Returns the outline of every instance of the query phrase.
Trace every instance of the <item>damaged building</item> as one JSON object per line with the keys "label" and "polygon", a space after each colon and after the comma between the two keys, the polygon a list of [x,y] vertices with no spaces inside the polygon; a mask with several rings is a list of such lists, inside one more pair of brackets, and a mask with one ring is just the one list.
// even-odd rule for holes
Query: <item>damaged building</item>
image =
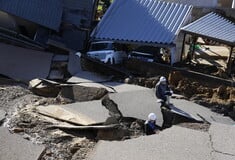
{"label": "damaged building", "polygon": [[11,78],[25,80],[29,80],[36,77],[54,79],[63,79],[67,75],[69,75],[68,70],[69,66],[68,63],[69,59],[77,59],[74,57],[68,56],[77,52],[85,50],[89,36],[94,24],[94,18],[97,1],[95,0],[53,0],[43,1],[37,0],[33,1],[29,0],[21,0],[1,1],[0,2],[0,16],[1,20],[0,25],[0,32],[1,50],[0,61],[1,59],[0,68],[0,73]]}
{"label": "damaged building", "polygon": [[[234,10],[231,9],[232,1],[185,1],[164,1],[146,0],[144,1],[134,0],[128,1],[114,1],[95,29],[93,31],[90,38],[94,41],[114,41],[118,43],[126,44],[131,46],[131,50],[135,52],[136,46],[146,46],[150,48],[153,47],[158,48],[153,55],[160,55],[160,57],[168,57],[168,60],[159,61],[161,62],[173,65],[182,66],[177,64],[185,60],[186,55],[190,48],[184,46],[185,38],[185,26],[190,26],[190,23],[194,24],[200,18],[204,19],[204,16],[212,12],[216,14],[217,16],[212,17],[206,25],[201,23],[205,22],[202,20],[200,24],[194,26],[194,30],[200,30],[209,31],[212,36],[208,36],[208,33],[199,34],[203,37],[203,41],[208,41],[214,42],[216,40],[220,42],[215,45],[210,42],[209,45],[213,45],[212,48],[218,49],[215,47],[222,48],[226,52],[224,57],[222,66],[212,65],[215,68],[213,72],[219,72],[220,68],[223,67],[224,72],[228,75],[227,77],[233,73],[233,52],[234,40],[230,37],[235,37],[232,35],[234,27]],[[221,23],[226,27],[222,28],[221,35],[213,35],[213,33],[218,33],[217,29],[221,27]],[[212,54],[204,61],[209,61],[214,58]],[[223,44],[227,45],[230,51],[226,51],[228,48],[223,48]],[[208,44],[207,42],[203,42],[200,44],[204,45]],[[192,44],[190,41],[190,44],[195,45],[201,42],[199,42]],[[218,51],[212,49],[213,53]],[[223,20],[223,17],[228,20]],[[226,37],[227,35],[231,38]]]}
{"label": "damaged building", "polygon": [[145,0],[147,1],[131,0],[127,1],[123,0],[114,1],[100,22],[97,26],[93,31],[91,35],[93,40],[110,40],[122,43],[152,46],[166,49],[166,54],[170,54],[171,58],[170,63],[172,64],[180,60],[180,55],[176,54],[176,39],[181,27],[186,23],[190,16],[192,6],[174,3],[170,3],[161,1],[150,0],[152,1]]}
{"label": "damaged building", "polygon": [[[182,30],[184,34],[184,44],[182,52],[182,61],[190,57],[190,62],[192,59],[196,60],[196,63],[200,63],[200,58],[208,61],[208,65],[212,65],[218,68],[225,69],[227,73],[231,74],[235,74],[235,57],[234,53],[235,39],[234,40],[235,34],[235,24],[231,21],[222,16],[212,12],[183,27]],[[219,42],[217,51],[213,51],[209,48],[200,49],[196,47],[191,46],[196,46],[198,37],[203,38],[205,42],[209,39],[215,42]],[[226,50],[220,47],[222,43],[224,47],[227,45]],[[211,50],[211,52],[207,52],[206,50]],[[188,42],[190,38],[192,42]]]}
{"label": "damaged building", "polygon": [[[101,15],[94,14],[96,6],[105,3],[95,0],[0,0],[0,145],[0,160],[130,160],[182,160],[186,159],[195,160],[207,159],[219,160],[224,159],[233,160],[235,156],[235,89],[228,80],[196,72],[192,72],[188,66],[193,66],[213,60],[217,65],[222,62],[231,73],[235,60],[234,50],[235,42],[235,30],[233,16],[233,12],[214,9],[197,7],[193,4],[176,3],[154,0],[111,0],[112,4],[95,28],[96,23],[93,19]],[[143,47],[142,51],[146,52],[146,48],[157,48],[152,53],[157,59],[159,55],[164,56],[163,62],[151,61],[145,61],[128,57],[120,63],[108,63],[100,61],[97,57],[88,57],[89,53],[85,54],[88,43],[101,43],[100,41],[110,44],[121,44],[120,46],[110,45],[105,45],[98,54],[106,51],[107,56],[117,51],[128,51],[124,54],[134,53],[136,48]],[[211,1],[205,0],[205,5],[215,5],[216,0]],[[165,97],[159,98],[158,93],[162,89]],[[131,67],[140,69],[134,71]],[[200,0],[195,0],[195,5]],[[133,65],[128,68],[128,63]],[[100,51],[98,47],[94,51]],[[183,67],[177,65],[183,63]]]}
{"label": "damaged building", "polygon": [[49,45],[64,44],[65,47],[75,50],[84,50],[92,25],[94,15],[94,11],[96,4],[96,0],[52,0],[44,1],[36,0],[38,1],[22,0],[14,0],[12,1],[0,1],[0,5],[1,15],[4,16],[7,21],[1,21],[1,26],[4,33],[8,35],[8,32],[19,36],[26,37],[33,42],[41,46],[45,47]]}

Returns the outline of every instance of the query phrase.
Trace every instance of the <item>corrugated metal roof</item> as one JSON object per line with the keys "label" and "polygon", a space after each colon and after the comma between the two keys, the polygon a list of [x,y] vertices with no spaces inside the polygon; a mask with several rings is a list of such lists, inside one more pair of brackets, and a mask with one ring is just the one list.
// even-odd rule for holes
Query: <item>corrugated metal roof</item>
{"label": "corrugated metal roof", "polygon": [[215,13],[211,12],[205,16],[182,28],[181,30],[184,31],[196,34],[203,36],[210,37],[219,41],[220,41],[235,45],[235,24],[227,19]]}
{"label": "corrugated metal roof", "polygon": [[195,6],[200,7],[216,7],[218,3],[218,0],[165,0],[163,1],[172,2],[186,4]]}
{"label": "corrugated metal roof", "polygon": [[190,12],[192,7],[187,5],[179,4],[175,3],[171,3],[155,0],[115,0],[93,32],[91,36],[96,39],[101,39],[121,41],[126,41],[146,43],[159,44],[170,44],[174,43],[175,38],[179,30],[182,26]]}
{"label": "corrugated metal roof", "polygon": [[33,22],[52,29],[57,30],[58,30],[61,22],[61,20],[63,9],[63,5],[62,0],[0,0],[0,10],[2,10],[8,13],[22,18]]}

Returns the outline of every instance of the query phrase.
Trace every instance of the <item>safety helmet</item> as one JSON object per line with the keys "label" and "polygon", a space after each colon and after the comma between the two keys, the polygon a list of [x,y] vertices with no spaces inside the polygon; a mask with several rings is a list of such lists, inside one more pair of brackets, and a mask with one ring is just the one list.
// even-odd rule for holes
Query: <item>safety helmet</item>
{"label": "safety helmet", "polygon": [[148,120],[150,120],[154,121],[158,118],[157,117],[155,113],[150,113],[148,116]]}
{"label": "safety helmet", "polygon": [[159,81],[162,82],[166,82],[166,78],[163,76],[161,76]]}

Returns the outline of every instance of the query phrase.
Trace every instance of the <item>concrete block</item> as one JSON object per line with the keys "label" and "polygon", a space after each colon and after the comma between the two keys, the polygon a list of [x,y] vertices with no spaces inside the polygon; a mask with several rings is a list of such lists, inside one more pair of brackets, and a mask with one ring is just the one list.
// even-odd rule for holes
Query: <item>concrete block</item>
{"label": "concrete block", "polygon": [[166,160],[180,160],[184,159],[197,160],[201,159],[206,160],[211,160],[211,156],[210,154],[212,150],[210,146],[209,136],[207,133],[175,126],[165,130],[156,135],[146,136],[141,137],[134,139],[119,142],[115,141],[110,142],[106,141],[100,141],[93,152],[88,159],[91,160],[101,160],[105,159],[114,160],[151,160],[155,159]]}
{"label": "concrete block", "polygon": [[0,53],[1,51],[0,58],[0,73],[14,79],[26,80],[27,81],[36,78],[47,78],[48,75],[50,70],[51,62],[53,54],[52,53],[39,51],[18,47],[11,45],[0,43]]}
{"label": "concrete block", "polygon": [[45,147],[41,145],[34,144],[31,142],[24,139],[20,136],[15,134],[11,134],[8,130],[7,128],[0,127],[0,151],[0,159],[3,160],[35,160],[39,159],[41,155],[45,149]]}
{"label": "concrete block", "polygon": [[220,153],[213,152],[212,155],[213,158],[211,159],[216,160],[234,160],[235,158],[235,156],[229,155],[224,154]]}
{"label": "concrete block", "polygon": [[3,121],[4,121],[6,113],[4,110],[0,110],[0,126]]}
{"label": "concrete block", "polygon": [[211,139],[213,147],[215,150],[220,152],[229,154],[234,155],[234,159],[235,157],[235,126],[222,124],[216,123],[212,123],[211,127],[209,129],[209,134],[211,135]]}

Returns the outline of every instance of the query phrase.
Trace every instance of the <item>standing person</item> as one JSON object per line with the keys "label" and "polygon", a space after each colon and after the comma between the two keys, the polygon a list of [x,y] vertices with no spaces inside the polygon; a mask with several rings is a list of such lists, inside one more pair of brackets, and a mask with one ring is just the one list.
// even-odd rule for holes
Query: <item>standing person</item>
{"label": "standing person", "polygon": [[148,120],[145,121],[144,127],[144,131],[146,135],[150,135],[158,133],[159,129],[157,125],[156,124],[157,115],[156,117],[155,113],[150,113],[148,116]]}
{"label": "standing person", "polygon": [[174,119],[174,116],[172,112],[171,111],[169,104],[169,96],[171,96],[173,92],[169,87],[167,83],[167,81],[165,77],[163,76],[161,76],[158,83],[157,82],[155,89],[156,87],[156,97],[159,99],[161,99],[161,107],[160,105],[162,116],[163,116],[163,120],[162,129],[168,128],[171,127]]}

